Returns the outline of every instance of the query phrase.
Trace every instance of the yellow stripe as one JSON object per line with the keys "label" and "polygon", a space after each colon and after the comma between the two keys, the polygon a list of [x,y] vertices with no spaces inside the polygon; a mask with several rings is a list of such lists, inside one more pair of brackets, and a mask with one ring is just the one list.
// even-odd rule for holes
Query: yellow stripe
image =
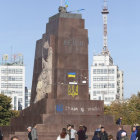
{"label": "yellow stripe", "polygon": [[73,75],[68,75],[68,77],[76,78],[75,77],[77,76]]}

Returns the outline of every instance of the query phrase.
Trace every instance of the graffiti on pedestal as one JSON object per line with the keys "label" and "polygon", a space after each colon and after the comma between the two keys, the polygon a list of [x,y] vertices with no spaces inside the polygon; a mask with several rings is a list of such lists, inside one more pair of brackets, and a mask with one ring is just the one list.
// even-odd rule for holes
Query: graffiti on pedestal
{"label": "graffiti on pedestal", "polygon": [[57,106],[56,104],[56,111],[59,112],[63,112],[63,105],[62,104],[58,104]]}

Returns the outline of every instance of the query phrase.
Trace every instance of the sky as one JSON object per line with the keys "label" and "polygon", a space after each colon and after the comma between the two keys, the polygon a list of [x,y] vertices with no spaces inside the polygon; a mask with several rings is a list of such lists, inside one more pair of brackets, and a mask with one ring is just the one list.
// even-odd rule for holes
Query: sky
{"label": "sky", "polygon": [[[3,54],[13,54],[22,53],[24,57],[24,62],[26,69],[26,86],[31,87],[33,70],[34,59],[36,40],[40,39],[45,31],[46,25],[49,17],[54,15],[58,12],[58,8],[61,0],[0,0],[0,61]],[[108,8],[110,13],[108,16],[108,45],[110,53],[114,60],[114,64],[118,65],[120,69],[124,71],[124,91],[125,99],[136,93],[140,90],[140,15],[140,0],[108,0]],[[89,71],[93,60],[93,55],[101,52],[103,44],[103,24],[101,12],[103,5],[103,0],[69,0],[69,4],[68,11],[75,11],[81,9],[85,9],[85,11],[81,12],[85,21],[86,29],[88,29],[89,41]]]}

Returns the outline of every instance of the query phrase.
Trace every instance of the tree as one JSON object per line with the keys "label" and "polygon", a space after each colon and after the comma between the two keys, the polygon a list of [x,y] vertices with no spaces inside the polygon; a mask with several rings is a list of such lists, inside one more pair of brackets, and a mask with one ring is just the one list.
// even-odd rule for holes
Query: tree
{"label": "tree", "polygon": [[19,115],[18,111],[14,111],[10,109],[12,108],[11,102],[11,98],[6,96],[2,94],[0,94],[0,126],[9,125],[10,121],[10,119]]}
{"label": "tree", "polygon": [[122,101],[115,101],[109,106],[105,106],[104,110],[105,110],[104,112],[105,114],[114,115],[116,120],[121,116],[122,118],[123,116],[123,124],[130,124],[128,125],[140,124],[140,118],[139,120],[140,116],[140,93],[136,94],[138,95],[134,95],[129,99]]}

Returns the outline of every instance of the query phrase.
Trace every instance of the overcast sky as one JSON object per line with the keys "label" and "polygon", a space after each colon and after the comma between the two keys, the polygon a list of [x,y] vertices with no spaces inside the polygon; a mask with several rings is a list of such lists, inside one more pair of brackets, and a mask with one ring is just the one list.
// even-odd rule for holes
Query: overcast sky
{"label": "overcast sky", "polygon": [[[1,60],[2,54],[11,54],[11,48],[13,48],[12,53],[22,53],[24,56],[24,61],[26,68],[26,85],[31,88],[33,68],[35,48],[36,40],[40,39],[42,35],[45,31],[45,27],[49,17],[57,13],[58,6],[60,5],[60,0],[0,0],[0,62]],[[124,71],[124,85],[125,97],[130,97],[133,93],[137,93],[140,89],[140,26],[140,0],[108,0],[108,6],[110,14],[108,16],[108,44],[111,55],[114,59],[114,63],[119,66],[120,69]],[[103,0],[69,0],[69,5],[68,10],[73,11],[78,10],[82,8],[87,9],[82,12],[84,18],[86,22],[86,27],[89,32],[89,70],[92,63],[93,54],[97,54],[101,52],[103,44],[102,37],[103,28],[102,27],[102,17],[101,12],[103,5]]]}

